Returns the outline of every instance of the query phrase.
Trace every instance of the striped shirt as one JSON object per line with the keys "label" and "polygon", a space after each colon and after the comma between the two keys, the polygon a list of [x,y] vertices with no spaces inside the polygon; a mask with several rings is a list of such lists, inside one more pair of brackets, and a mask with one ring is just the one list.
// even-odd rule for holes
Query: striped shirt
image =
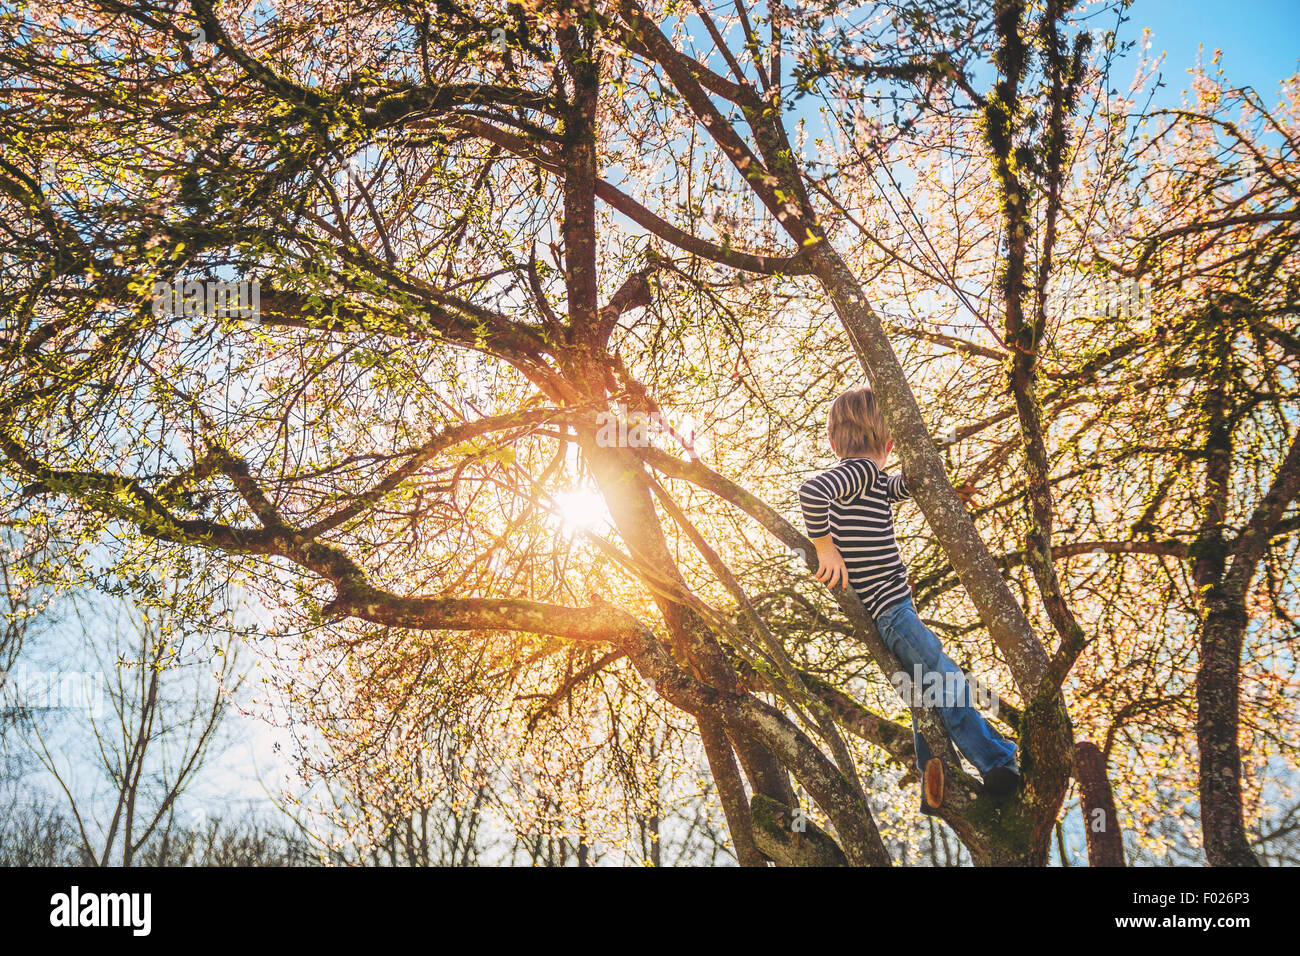
{"label": "striped shirt", "polygon": [[844,458],[838,465],[804,482],[799,489],[799,500],[808,536],[817,538],[830,534],[845,563],[851,585],[873,617],[911,595],[907,572],[897,546],[893,526],[892,503],[911,497],[901,476],[888,476],[869,457]]}

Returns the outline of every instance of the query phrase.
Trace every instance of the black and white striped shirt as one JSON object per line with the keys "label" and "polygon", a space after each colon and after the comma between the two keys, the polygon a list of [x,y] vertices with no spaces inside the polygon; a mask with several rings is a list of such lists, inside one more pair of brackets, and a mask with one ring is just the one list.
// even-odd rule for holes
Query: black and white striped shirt
{"label": "black and white striped shirt", "polygon": [[888,476],[870,458],[854,457],[843,459],[838,465],[804,482],[799,489],[799,500],[808,536],[818,538],[830,533],[835,545],[843,557],[851,585],[873,617],[911,595],[907,572],[898,549],[893,528],[892,503],[911,497],[901,476]]}

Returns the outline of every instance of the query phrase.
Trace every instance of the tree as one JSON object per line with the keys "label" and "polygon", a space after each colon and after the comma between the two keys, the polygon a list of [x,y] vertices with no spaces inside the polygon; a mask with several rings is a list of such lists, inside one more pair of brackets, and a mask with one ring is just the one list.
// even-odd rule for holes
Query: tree
{"label": "tree", "polygon": [[83,631],[90,639],[84,653],[93,660],[98,654],[103,680],[86,680],[81,715],[91,739],[85,742],[98,760],[98,786],[87,785],[79,772],[89,761],[76,759],[77,748],[63,729],[56,741],[47,718],[32,710],[23,723],[34,753],[67,801],[67,809],[80,837],[79,854],[90,865],[135,865],[142,857],[162,864],[168,860],[177,823],[177,804],[206,759],[228,705],[228,695],[239,686],[233,644],[213,645],[217,666],[211,680],[194,671],[207,661],[184,661],[183,637],[164,619],[146,614],[122,628],[120,621],[108,648],[96,646],[94,628]]}
{"label": "tree", "polygon": [[[1160,130],[1137,186],[1143,193],[1139,238],[1102,259],[1120,275],[1148,280],[1164,294],[1162,306],[1184,334],[1161,344],[1159,390],[1190,413],[1164,435],[1165,479],[1143,514],[1142,529],[1148,536],[1197,516],[1183,555],[1190,568],[1199,638],[1196,684],[1196,733],[1200,760],[1198,790],[1207,856],[1213,865],[1257,865],[1243,818],[1241,739],[1242,655],[1252,618],[1262,641],[1280,623],[1282,641],[1295,633],[1285,581],[1295,545],[1295,516],[1287,513],[1300,494],[1300,433],[1294,429],[1295,379],[1300,353],[1293,333],[1297,291],[1296,135],[1294,124],[1274,117],[1254,91],[1227,89],[1222,76],[1197,75],[1196,101]],[[1164,138],[1174,140],[1174,149],[1156,151]]]}
{"label": "tree", "polygon": [[[109,533],[123,542],[118,573],[146,561],[197,565],[196,582],[236,572],[282,613],[275,640],[302,651],[332,645],[372,681],[363,722],[434,703],[475,717],[460,734],[505,718],[506,749],[534,728],[506,705],[519,693],[591,706],[633,671],[698,731],[738,861],[889,863],[862,769],[910,765],[911,740],[880,680],[898,668],[856,597],[815,592],[773,550],[812,551],[771,500],[789,504],[793,477],[771,466],[806,460],[819,403],[852,374],[841,360],[815,381],[793,367],[826,348],[857,359],[880,397],[932,542],[932,587],[956,577],[957,627],[983,631],[1020,701],[999,711],[1021,746],[1025,793],[1003,810],[984,798],[921,710],[922,729],[954,771],[942,816],[978,863],[1044,863],[1071,775],[1089,808],[1115,815],[1105,760],[1076,739],[1063,689],[1089,641],[1058,566],[1081,542],[1058,543],[1054,462],[1084,446],[1048,447],[1061,402],[1040,396],[1057,230],[1064,232],[1080,90],[1106,80],[1071,31],[1071,5],[857,9],[689,10],[713,48],[693,56],[684,15],[623,2],[593,6],[377,8],[366,36],[311,3],[254,25],[201,2],[88,7],[84,17],[116,40],[112,58],[87,31],[25,10],[6,20],[5,80],[28,91],[4,121],[5,388],[0,433],[17,514],[66,523],[85,542]],[[867,295],[873,263],[844,249],[855,227],[826,176],[799,155],[784,119],[795,91],[852,91],[854,78],[883,83],[902,106],[870,148],[923,148],[914,131],[963,112],[981,121],[980,160],[993,172],[994,304],[971,313],[993,330],[1012,405],[989,410],[1011,425],[1024,513],[978,530],[956,490],[883,316]],[[234,275],[259,278],[258,322],[203,311],[205,285]],[[711,445],[649,440],[645,416],[679,426],[689,413]],[[1076,357],[1062,381],[1106,383],[1111,354]],[[811,301],[832,307],[842,330],[779,322]],[[575,750],[607,739],[602,715],[573,728]],[[976,91],[977,57],[989,51],[998,76],[989,92]],[[1095,861],[1116,861],[1118,825],[1093,847]],[[93,104],[97,123],[70,122]],[[1016,541],[995,556],[987,540]]]}

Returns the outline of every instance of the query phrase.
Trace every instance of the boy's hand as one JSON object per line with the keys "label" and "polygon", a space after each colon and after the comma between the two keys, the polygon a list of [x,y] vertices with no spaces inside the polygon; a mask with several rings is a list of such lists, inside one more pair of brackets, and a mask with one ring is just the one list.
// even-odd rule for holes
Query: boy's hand
{"label": "boy's hand", "polygon": [[848,585],[848,573],[843,559],[830,536],[812,540],[817,550],[818,568],[815,574],[816,579],[825,583],[832,588]]}

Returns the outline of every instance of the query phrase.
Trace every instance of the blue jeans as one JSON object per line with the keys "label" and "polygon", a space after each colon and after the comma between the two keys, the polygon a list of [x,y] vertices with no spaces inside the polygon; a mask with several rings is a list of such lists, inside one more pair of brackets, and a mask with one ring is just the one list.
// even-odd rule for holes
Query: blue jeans
{"label": "blue jeans", "polygon": [[[982,775],[999,765],[1017,771],[1016,746],[997,733],[971,703],[969,689],[963,672],[946,654],[937,638],[919,619],[911,600],[907,598],[883,611],[875,621],[884,641],[906,668],[909,680],[914,682],[918,669],[924,683],[914,691],[923,695],[918,701],[934,707],[924,697],[927,688],[937,683],[937,688],[946,691],[956,688],[958,695],[939,694],[943,703],[935,706],[951,739]],[[912,716],[912,722],[918,769],[922,770],[932,755]]]}

